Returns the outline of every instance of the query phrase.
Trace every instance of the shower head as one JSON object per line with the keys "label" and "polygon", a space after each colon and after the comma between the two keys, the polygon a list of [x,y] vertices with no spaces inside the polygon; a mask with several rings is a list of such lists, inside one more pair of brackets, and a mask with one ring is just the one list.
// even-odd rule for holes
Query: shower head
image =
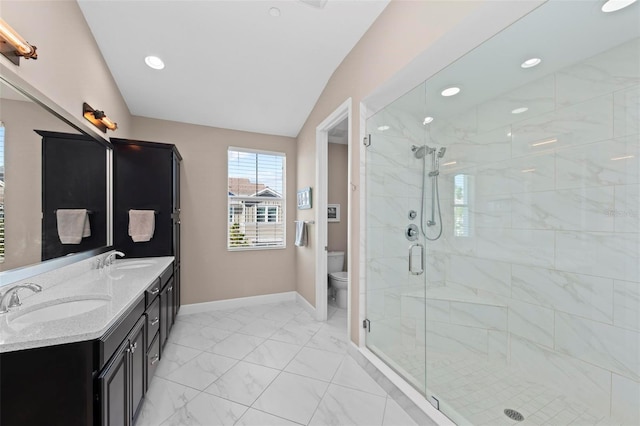
{"label": "shower head", "polygon": [[419,159],[425,157],[425,155],[429,154],[435,150],[435,149],[431,148],[426,145],[419,146],[413,145],[411,149],[414,153],[414,156]]}
{"label": "shower head", "polygon": [[443,158],[444,155],[446,151],[446,148],[445,147],[441,147],[439,151],[438,152],[438,158]]}

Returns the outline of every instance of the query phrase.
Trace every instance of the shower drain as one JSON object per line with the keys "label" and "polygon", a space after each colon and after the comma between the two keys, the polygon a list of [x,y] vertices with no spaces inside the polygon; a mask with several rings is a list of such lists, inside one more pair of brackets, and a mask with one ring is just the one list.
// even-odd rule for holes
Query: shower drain
{"label": "shower drain", "polygon": [[523,421],[524,420],[524,416],[519,412],[515,410],[511,409],[504,409],[504,414],[508,417],[513,420],[519,421]]}

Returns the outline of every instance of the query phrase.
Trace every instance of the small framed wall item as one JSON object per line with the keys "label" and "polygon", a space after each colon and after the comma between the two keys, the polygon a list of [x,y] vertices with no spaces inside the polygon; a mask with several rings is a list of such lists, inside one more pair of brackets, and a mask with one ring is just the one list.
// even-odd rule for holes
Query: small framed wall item
{"label": "small framed wall item", "polygon": [[311,187],[307,187],[297,191],[297,209],[312,209],[312,194]]}
{"label": "small framed wall item", "polygon": [[328,222],[340,222],[340,204],[328,204],[328,208],[327,212]]}

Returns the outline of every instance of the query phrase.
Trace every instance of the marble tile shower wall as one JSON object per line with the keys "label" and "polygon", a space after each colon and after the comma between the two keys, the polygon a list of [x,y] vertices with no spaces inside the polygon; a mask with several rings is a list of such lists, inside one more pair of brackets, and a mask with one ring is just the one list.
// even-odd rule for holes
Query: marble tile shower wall
{"label": "marble tile shower wall", "polygon": [[[391,106],[369,120],[374,142],[367,152],[367,262],[368,318],[380,321],[388,332],[375,338],[378,344],[391,350],[399,345],[441,350],[468,352],[491,359],[502,358],[508,368],[517,368],[556,386],[607,414],[635,424],[640,423],[640,274],[640,41],[634,40],[483,103],[462,114],[423,126],[416,112]],[[441,167],[440,189],[444,231],[441,240],[427,243],[426,290],[423,276],[413,277],[407,271],[407,242],[403,234],[410,208],[420,212],[421,163],[412,156],[410,146],[425,144],[448,147],[444,163],[454,161],[454,165]],[[453,213],[454,175],[469,175],[470,236],[455,238]],[[439,348],[430,346],[434,330],[440,330]],[[514,116],[512,109],[527,106],[528,112]],[[375,130],[381,125],[391,126],[385,132]],[[415,300],[426,297],[426,305]]]}

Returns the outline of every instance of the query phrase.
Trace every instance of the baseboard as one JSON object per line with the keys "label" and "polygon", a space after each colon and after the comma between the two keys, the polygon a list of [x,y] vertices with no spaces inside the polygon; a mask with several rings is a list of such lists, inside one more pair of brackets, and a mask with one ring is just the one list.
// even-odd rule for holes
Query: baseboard
{"label": "baseboard", "polygon": [[302,296],[297,292],[296,293],[296,301],[310,314],[315,318],[316,312],[316,308],[312,305]]}
{"label": "baseboard", "polygon": [[284,302],[289,301],[297,301],[299,294],[295,291],[288,292],[278,293],[272,294],[246,297],[222,300],[192,304],[182,305],[179,312],[183,315],[198,313],[213,310],[217,310],[232,309],[255,305]]}
{"label": "baseboard", "polygon": [[454,422],[430,404],[423,396],[373,353],[365,347],[358,347],[352,343],[348,347],[348,352],[383,389],[420,425],[456,426]]}

